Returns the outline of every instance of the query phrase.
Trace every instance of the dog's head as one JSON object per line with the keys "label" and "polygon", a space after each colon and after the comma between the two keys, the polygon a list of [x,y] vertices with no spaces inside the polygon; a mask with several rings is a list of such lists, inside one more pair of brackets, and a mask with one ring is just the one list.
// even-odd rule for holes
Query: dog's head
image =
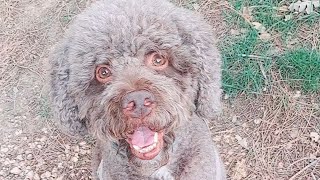
{"label": "dog's head", "polygon": [[52,78],[53,96],[56,112],[65,126],[72,127],[73,122],[85,121],[85,126],[100,139],[125,140],[133,155],[141,159],[152,159],[164,148],[172,142],[174,129],[182,123],[187,123],[192,113],[207,117],[220,107],[220,64],[218,52],[214,45],[209,26],[191,12],[177,8],[169,3],[161,1],[119,1],[113,3],[102,1],[90,8],[76,19],[69,31],[63,43],[56,50],[53,56],[53,69]]}

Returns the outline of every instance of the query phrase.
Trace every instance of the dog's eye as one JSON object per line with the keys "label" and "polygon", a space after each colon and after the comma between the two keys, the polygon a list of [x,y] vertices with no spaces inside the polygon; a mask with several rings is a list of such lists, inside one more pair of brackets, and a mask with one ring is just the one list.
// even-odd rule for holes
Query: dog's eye
{"label": "dog's eye", "polygon": [[167,59],[159,54],[155,52],[152,53],[146,56],[147,64],[150,67],[157,70],[162,70],[168,66],[168,59]]}
{"label": "dog's eye", "polygon": [[109,66],[107,65],[98,65],[98,67],[96,69],[96,78],[99,82],[104,83],[105,83],[111,80],[111,71]]}
{"label": "dog's eye", "polygon": [[166,64],[167,60],[161,57],[161,56],[157,54],[155,55],[154,56],[153,61],[153,65],[156,66],[162,66]]}

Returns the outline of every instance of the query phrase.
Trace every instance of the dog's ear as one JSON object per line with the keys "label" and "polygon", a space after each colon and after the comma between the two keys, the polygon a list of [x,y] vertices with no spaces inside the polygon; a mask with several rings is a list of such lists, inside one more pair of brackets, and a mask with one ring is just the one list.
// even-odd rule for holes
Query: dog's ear
{"label": "dog's ear", "polygon": [[79,110],[74,98],[71,93],[69,89],[70,89],[70,68],[69,70],[70,65],[68,59],[68,50],[69,48],[66,42],[61,44],[59,44],[51,54],[49,58],[51,67],[51,94],[54,117],[58,124],[64,132],[70,135],[75,136],[81,135],[82,136],[88,134],[87,125],[87,120],[79,118]]}
{"label": "dog's ear", "polygon": [[198,65],[199,74],[197,75],[198,81],[198,86],[196,98],[195,102],[196,108],[196,113],[203,117],[211,118],[220,113],[221,111],[221,72],[220,67],[221,65],[219,52],[213,45],[209,44],[208,49],[202,49],[201,56],[199,59],[200,61]]}
{"label": "dog's ear", "polygon": [[183,49],[191,56],[189,60],[191,60],[192,68],[194,69],[193,74],[194,72],[193,78],[196,83],[196,92],[194,102],[196,109],[196,113],[201,116],[210,119],[215,116],[221,112],[221,92],[222,94],[221,85],[221,60],[220,53],[216,46],[215,38],[213,34],[212,29],[202,18],[189,11],[184,14],[185,15],[176,16],[177,19],[176,24],[179,29],[180,36],[183,41]]}

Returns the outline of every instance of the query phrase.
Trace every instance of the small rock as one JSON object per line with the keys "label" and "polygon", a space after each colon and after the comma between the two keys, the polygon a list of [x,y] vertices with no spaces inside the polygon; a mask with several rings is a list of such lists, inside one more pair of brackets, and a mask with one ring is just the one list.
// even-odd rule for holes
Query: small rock
{"label": "small rock", "polygon": [[72,156],[71,161],[76,163],[77,161],[78,163],[78,157],[73,157]]}
{"label": "small rock", "polygon": [[75,152],[79,152],[80,150],[79,146],[77,145],[76,145],[72,147],[73,151]]}
{"label": "small rock", "polygon": [[232,118],[232,122],[235,123],[237,122],[237,116],[233,116]]}
{"label": "small rock", "polygon": [[63,180],[64,178],[64,176],[62,175],[60,176],[55,180]]}
{"label": "small rock", "polygon": [[84,155],[88,152],[86,150],[80,149],[79,153],[82,155]]}
{"label": "small rock", "polygon": [[48,171],[44,172],[46,173],[41,174],[40,178],[41,176],[41,180],[42,179],[51,177],[51,173]]}
{"label": "small rock", "polygon": [[221,136],[215,136],[214,138],[213,136],[213,141],[218,142],[220,142],[222,138]]}
{"label": "small rock", "polygon": [[22,134],[22,130],[17,130],[15,133],[16,136]]}
{"label": "small rock", "polygon": [[319,141],[320,137],[320,135],[316,132],[312,132],[311,131],[310,136],[312,140],[312,141],[317,142]]}
{"label": "small rock", "polygon": [[7,160],[3,163],[5,166],[10,164],[10,162],[11,161]]}
{"label": "small rock", "polygon": [[40,149],[43,147],[41,145],[37,145],[37,148]]}
{"label": "small rock", "polygon": [[17,167],[13,167],[15,168],[11,169],[10,173],[18,175],[21,173],[21,169]]}
{"label": "small rock", "polygon": [[52,170],[52,173],[54,173],[58,172],[57,168],[55,166]]}
{"label": "small rock", "polygon": [[1,150],[0,151],[4,153],[7,153],[9,150],[9,148],[1,148]]}
{"label": "small rock", "polygon": [[225,100],[229,99],[229,95],[227,94],[224,95],[224,100]]}
{"label": "small rock", "polygon": [[85,146],[87,144],[85,143],[87,142],[83,141],[78,144],[81,146]]}
{"label": "small rock", "polygon": [[29,160],[33,159],[33,155],[32,154],[28,154],[26,158],[28,160]]}
{"label": "small rock", "polygon": [[23,155],[19,155],[15,158],[18,160],[23,161],[24,160],[22,156]]}
{"label": "small rock", "polygon": [[33,171],[29,171],[26,175],[26,178],[31,179],[34,177],[34,172]]}
{"label": "small rock", "polygon": [[34,180],[40,180],[40,177],[36,172],[33,177]]}
{"label": "small rock", "polygon": [[40,140],[41,142],[45,142],[47,139],[47,137],[43,136]]}
{"label": "small rock", "polygon": [[63,167],[64,169],[63,163],[58,163],[58,168],[62,169]]}
{"label": "small rock", "polygon": [[297,98],[301,97],[301,91],[296,91],[296,92],[293,96],[293,98]]}
{"label": "small rock", "polygon": [[261,123],[262,119],[260,118],[257,119],[256,120],[255,118],[254,123],[258,125],[259,124]]}
{"label": "small rock", "polygon": [[230,32],[231,35],[235,35],[236,36],[241,34],[240,31],[233,29],[231,29]]}
{"label": "small rock", "polygon": [[244,148],[247,149],[248,149],[248,144],[246,138],[242,138],[241,136],[237,135],[236,134],[235,139],[237,139],[239,145]]}
{"label": "small rock", "polygon": [[46,135],[48,132],[47,128],[43,128],[42,130]]}

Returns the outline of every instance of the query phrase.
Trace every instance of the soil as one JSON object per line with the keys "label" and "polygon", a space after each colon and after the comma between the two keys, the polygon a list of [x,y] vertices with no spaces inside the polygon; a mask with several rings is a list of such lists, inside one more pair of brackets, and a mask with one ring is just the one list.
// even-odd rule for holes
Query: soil
{"label": "soil", "polygon": [[[91,171],[90,166],[91,152],[94,142],[90,137],[80,139],[66,136],[57,129],[53,122],[48,95],[48,54],[54,45],[62,36],[65,30],[76,14],[80,12],[92,2],[80,0],[65,0],[61,1],[49,0],[0,0],[0,123],[0,179],[8,180],[31,179],[78,179],[91,179]],[[300,95],[287,89],[280,82],[271,90],[262,94],[254,96],[241,95],[236,98],[224,97],[224,112],[221,117],[210,125],[212,132],[212,137],[219,149],[227,170],[230,179],[320,179],[320,142],[319,137],[320,123],[319,97],[310,95]],[[223,25],[222,18],[218,16],[223,5],[218,2],[215,9],[210,11],[205,8],[207,0],[202,2],[198,11],[206,16],[209,22],[213,24],[214,30],[218,32],[218,37],[222,38],[229,29]]]}

